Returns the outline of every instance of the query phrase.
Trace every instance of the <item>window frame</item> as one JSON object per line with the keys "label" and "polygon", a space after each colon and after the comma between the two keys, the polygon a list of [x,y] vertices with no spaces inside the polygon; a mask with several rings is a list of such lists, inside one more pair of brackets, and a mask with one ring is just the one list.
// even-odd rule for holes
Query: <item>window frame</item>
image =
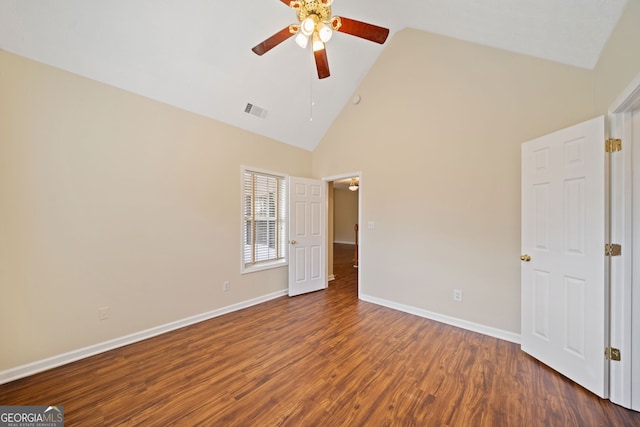
{"label": "window frame", "polygon": [[[288,225],[288,175],[284,173],[242,165],[241,168],[240,180],[241,190],[240,215],[241,232],[240,233],[240,254],[241,274],[246,274],[286,266],[288,265]],[[281,180],[281,188],[285,193],[280,195],[278,203],[284,204],[280,209],[276,208],[276,224],[281,223],[283,228],[278,240],[281,245],[282,255],[280,258],[248,263],[245,260],[245,241],[247,237],[246,230],[246,223],[247,219],[246,214],[246,204],[247,196],[245,186],[245,177],[246,173],[262,176],[274,177]],[[279,214],[283,216],[279,220]]]}

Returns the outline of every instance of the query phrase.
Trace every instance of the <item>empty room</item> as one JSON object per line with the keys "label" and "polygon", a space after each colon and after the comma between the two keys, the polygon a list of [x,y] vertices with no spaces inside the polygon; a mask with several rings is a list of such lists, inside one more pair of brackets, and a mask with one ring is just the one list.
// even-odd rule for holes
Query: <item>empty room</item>
{"label": "empty room", "polygon": [[232,425],[563,426],[640,425],[640,184],[640,0],[497,1],[265,0],[244,2],[78,1],[33,2],[0,0],[0,425],[55,415],[62,425]]}

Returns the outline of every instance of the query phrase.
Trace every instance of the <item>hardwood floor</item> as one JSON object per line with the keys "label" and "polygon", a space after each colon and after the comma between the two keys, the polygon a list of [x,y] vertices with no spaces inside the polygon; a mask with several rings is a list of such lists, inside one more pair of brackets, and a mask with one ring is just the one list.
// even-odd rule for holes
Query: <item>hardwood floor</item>
{"label": "hardwood floor", "polygon": [[0,405],[64,405],[66,426],[166,425],[197,426],[575,426],[640,426],[640,413],[629,411],[593,395],[521,352],[518,345],[357,300],[356,268],[352,268],[353,246],[336,244],[335,280],[327,290],[292,298],[284,297],[0,386]]}

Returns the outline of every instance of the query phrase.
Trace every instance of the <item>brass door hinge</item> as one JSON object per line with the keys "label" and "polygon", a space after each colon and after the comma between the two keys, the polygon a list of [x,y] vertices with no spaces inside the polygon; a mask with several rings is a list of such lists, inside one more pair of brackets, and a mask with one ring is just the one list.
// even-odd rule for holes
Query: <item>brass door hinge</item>
{"label": "brass door hinge", "polygon": [[620,256],[621,254],[621,245],[619,244],[605,244],[605,256]]}
{"label": "brass door hinge", "polygon": [[616,139],[610,138],[605,141],[605,150],[608,154],[609,153],[620,151],[622,150],[622,143],[621,139]]}
{"label": "brass door hinge", "polygon": [[605,350],[605,356],[607,360],[616,361],[620,361],[621,359],[621,355],[620,350],[615,348],[609,347],[608,346]]}

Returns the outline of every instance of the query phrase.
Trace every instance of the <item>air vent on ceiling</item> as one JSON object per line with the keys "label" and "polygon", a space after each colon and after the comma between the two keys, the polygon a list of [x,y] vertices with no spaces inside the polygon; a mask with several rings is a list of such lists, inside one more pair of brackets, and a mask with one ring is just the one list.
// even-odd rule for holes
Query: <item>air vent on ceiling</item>
{"label": "air vent on ceiling", "polygon": [[263,119],[266,118],[267,114],[267,110],[263,108],[257,106],[250,103],[247,103],[246,107],[245,108],[245,113],[247,113]]}

